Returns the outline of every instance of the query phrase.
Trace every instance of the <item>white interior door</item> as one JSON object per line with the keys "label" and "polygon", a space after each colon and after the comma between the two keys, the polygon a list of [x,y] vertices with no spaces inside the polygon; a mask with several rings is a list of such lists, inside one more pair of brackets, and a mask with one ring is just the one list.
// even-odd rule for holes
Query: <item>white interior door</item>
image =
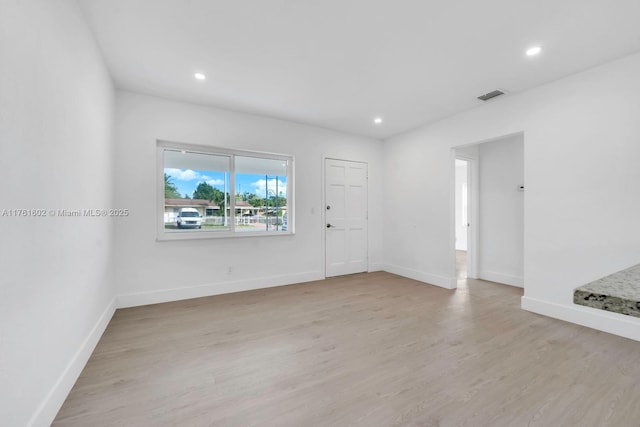
{"label": "white interior door", "polygon": [[367,202],[367,163],[330,159],[325,159],[325,239],[326,259],[325,276],[329,277],[368,271],[368,255]]}

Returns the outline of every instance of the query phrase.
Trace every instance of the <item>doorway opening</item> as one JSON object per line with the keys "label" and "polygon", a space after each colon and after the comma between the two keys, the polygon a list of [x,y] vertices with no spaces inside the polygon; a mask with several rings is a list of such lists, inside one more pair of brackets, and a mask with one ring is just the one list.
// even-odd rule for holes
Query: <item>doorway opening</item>
{"label": "doorway opening", "polygon": [[478,279],[520,287],[524,287],[524,134],[520,132],[472,144],[453,148],[452,162],[455,170],[452,189],[452,209],[451,245],[452,265],[455,260],[455,277],[459,286],[471,283],[466,279]]}
{"label": "doorway opening", "polygon": [[466,279],[468,276],[468,257],[469,229],[470,225],[469,220],[469,160],[457,158],[455,160],[455,228],[456,276],[457,280]]}

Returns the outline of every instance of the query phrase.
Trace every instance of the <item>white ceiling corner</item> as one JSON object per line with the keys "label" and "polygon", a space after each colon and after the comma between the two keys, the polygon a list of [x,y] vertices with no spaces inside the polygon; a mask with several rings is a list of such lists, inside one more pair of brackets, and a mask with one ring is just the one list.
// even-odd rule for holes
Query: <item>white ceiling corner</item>
{"label": "white ceiling corner", "polygon": [[[478,0],[333,0],[311,1],[285,0],[78,0],[96,37],[118,88],[289,120],[382,139],[483,104],[475,97],[499,88],[514,94],[640,50],[640,2],[634,0],[540,0],[536,1]],[[539,57],[526,57],[525,50],[536,43],[544,47]],[[192,75],[198,70],[207,74],[206,82],[196,82]],[[381,125],[372,124],[376,115],[385,118]]]}

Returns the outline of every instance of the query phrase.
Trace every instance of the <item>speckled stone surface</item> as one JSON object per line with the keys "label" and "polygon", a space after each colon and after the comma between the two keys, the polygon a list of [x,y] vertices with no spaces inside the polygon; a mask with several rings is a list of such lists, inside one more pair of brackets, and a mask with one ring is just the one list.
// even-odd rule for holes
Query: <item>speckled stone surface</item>
{"label": "speckled stone surface", "polygon": [[574,303],[581,305],[604,310],[633,316],[640,317],[640,264],[634,266],[602,278],[590,283],[575,289],[574,294]]}

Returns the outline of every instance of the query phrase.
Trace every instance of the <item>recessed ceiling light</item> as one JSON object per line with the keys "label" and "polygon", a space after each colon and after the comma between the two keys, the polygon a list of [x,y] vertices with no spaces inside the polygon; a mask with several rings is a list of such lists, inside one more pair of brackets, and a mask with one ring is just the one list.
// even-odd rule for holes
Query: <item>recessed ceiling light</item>
{"label": "recessed ceiling light", "polygon": [[377,124],[381,124],[383,120],[382,119],[381,117],[377,117],[374,119],[374,123]]}
{"label": "recessed ceiling light", "polygon": [[541,52],[542,48],[539,46],[533,46],[526,51],[526,55],[529,56],[533,56],[537,55]]}
{"label": "recessed ceiling light", "polygon": [[203,81],[204,80],[206,80],[206,75],[202,73],[198,72],[197,71],[194,75],[195,79]]}

